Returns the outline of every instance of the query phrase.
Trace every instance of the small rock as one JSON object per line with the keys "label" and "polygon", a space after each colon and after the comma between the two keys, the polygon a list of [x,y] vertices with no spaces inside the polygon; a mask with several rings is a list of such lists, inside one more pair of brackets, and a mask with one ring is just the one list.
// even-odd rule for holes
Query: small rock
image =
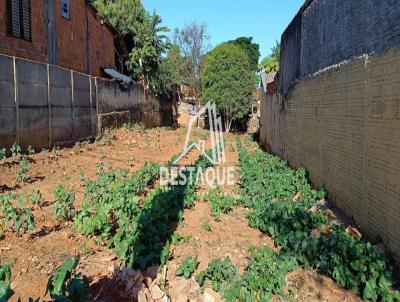
{"label": "small rock", "polygon": [[349,227],[346,228],[346,233],[349,235],[354,237],[355,238],[361,239],[362,237],[362,235],[358,229],[354,227],[349,226]]}
{"label": "small rock", "polygon": [[217,302],[222,301],[222,300],[219,294],[215,292],[211,289],[210,288],[206,288],[204,291],[203,297],[203,301],[206,302]]}
{"label": "small rock", "polygon": [[158,272],[158,268],[156,266],[152,266],[148,268],[147,269],[145,273],[146,276],[149,277],[154,280],[157,276]]}
{"label": "small rock", "polygon": [[[109,265],[111,266],[108,266],[107,270],[108,274],[113,275],[115,275],[115,266],[113,265]],[[119,277],[120,276],[117,276],[117,282]]]}
{"label": "small rock", "polygon": [[144,280],[143,274],[139,271],[138,271],[134,274],[133,279],[135,283],[136,287],[141,287],[142,284]]}
{"label": "small rock", "polygon": [[327,208],[327,204],[325,199],[322,199],[315,204],[308,210],[311,212],[316,212],[322,209],[326,209]]}
{"label": "small rock", "polygon": [[37,256],[34,256],[31,260],[32,263],[35,267],[39,265],[40,263],[40,262]]}
{"label": "small rock", "polygon": [[127,292],[128,291],[129,291],[133,288],[135,287],[135,283],[133,279],[129,279],[126,285]]}
{"label": "small rock", "polygon": [[144,291],[142,289],[140,292],[139,290],[138,297],[138,302],[148,302],[148,299]]}
{"label": "small rock", "polygon": [[170,302],[170,297],[169,299],[168,295],[166,295],[160,300],[158,301],[161,302]]}
{"label": "small rock", "polygon": [[132,296],[135,300],[138,299],[139,293],[141,290],[142,292],[142,288],[134,287],[130,290],[130,292],[131,298]]}
{"label": "small rock", "polygon": [[188,299],[187,295],[182,294],[178,296],[177,302],[187,302],[188,300]]}
{"label": "small rock", "polygon": [[182,278],[177,278],[170,283],[170,288],[169,292],[173,301],[177,300],[180,295],[184,295],[188,296],[190,291],[191,291],[192,286],[192,282],[189,280]]}
{"label": "small rock", "polygon": [[144,284],[149,288],[150,288],[153,281],[150,277],[145,277],[144,280]]}
{"label": "small rock", "polygon": [[151,290],[151,295],[154,300],[159,300],[163,298],[166,294],[164,291],[162,291],[158,285],[155,285]]}
{"label": "small rock", "polygon": [[295,202],[300,198],[301,194],[301,192],[298,192],[293,198],[293,202]]}
{"label": "small rock", "polygon": [[130,277],[133,277],[135,274],[135,270],[132,268],[126,268],[125,272],[126,270],[126,275]]}
{"label": "small rock", "polygon": [[374,250],[379,253],[383,255],[387,254],[386,253],[385,248],[383,243],[381,243],[379,244],[373,245]]}
{"label": "small rock", "polygon": [[329,219],[335,219],[336,217],[332,210],[328,209],[324,212],[324,215]]}

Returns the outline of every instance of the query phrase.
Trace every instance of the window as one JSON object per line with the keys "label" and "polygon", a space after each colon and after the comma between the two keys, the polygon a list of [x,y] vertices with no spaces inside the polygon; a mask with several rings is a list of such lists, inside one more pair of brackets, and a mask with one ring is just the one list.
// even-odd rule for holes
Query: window
{"label": "window", "polygon": [[62,17],[63,17],[68,20],[70,19],[70,1],[68,0],[62,0],[61,5],[61,13]]}
{"label": "window", "polygon": [[30,4],[30,0],[7,0],[7,7],[6,5],[7,13],[7,28],[8,34],[16,37],[31,41],[31,19]]}

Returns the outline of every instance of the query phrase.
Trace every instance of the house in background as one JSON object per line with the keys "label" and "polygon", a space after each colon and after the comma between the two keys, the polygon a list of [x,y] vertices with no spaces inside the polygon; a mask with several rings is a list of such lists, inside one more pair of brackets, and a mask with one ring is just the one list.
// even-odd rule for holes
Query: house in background
{"label": "house in background", "polygon": [[84,0],[34,0],[6,0],[0,2],[0,54],[8,55],[55,65],[95,76],[103,76],[103,68],[112,68],[122,72],[127,53],[126,47],[118,33],[112,26],[101,17],[95,8]]}

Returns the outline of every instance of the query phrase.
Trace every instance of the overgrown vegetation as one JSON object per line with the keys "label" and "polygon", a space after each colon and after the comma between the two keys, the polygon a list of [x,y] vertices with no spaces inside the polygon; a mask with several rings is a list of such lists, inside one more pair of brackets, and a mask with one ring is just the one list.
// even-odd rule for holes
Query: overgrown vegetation
{"label": "overgrown vegetation", "polygon": [[220,292],[225,300],[229,302],[242,301],[271,301],[273,295],[280,295],[285,285],[285,276],[295,267],[295,261],[285,255],[276,254],[271,248],[262,247],[264,248],[251,248],[250,253],[250,261],[245,270],[244,274],[240,275],[237,267],[233,265],[229,257],[227,257],[223,260],[217,259],[212,260],[207,269],[199,274],[196,278],[201,287],[207,281],[211,282],[211,286],[214,291]]}
{"label": "overgrown vegetation", "polygon": [[278,72],[280,68],[280,48],[281,48],[280,44],[277,40],[275,46],[271,49],[271,53],[264,58],[261,62],[258,67],[260,71],[264,69],[266,73],[269,73]]}
{"label": "overgrown vegetation", "polygon": [[250,224],[255,228],[259,229],[272,237],[277,245],[282,245],[280,256],[286,259],[294,259],[297,265],[303,265],[317,268],[335,280],[343,287],[357,292],[365,299],[373,301],[400,301],[400,293],[391,289],[396,279],[395,269],[386,257],[376,252],[370,244],[348,235],[343,227],[332,224],[321,211],[314,213],[309,210],[313,204],[324,197],[324,192],[320,190],[313,190],[308,183],[304,169],[293,170],[283,161],[276,157],[258,150],[249,155],[238,139],[238,146],[240,155],[242,191],[242,203],[252,209],[249,219]]}
{"label": "overgrown vegetation", "polygon": [[[136,196],[145,193],[145,189],[154,185],[159,175],[158,164],[145,164],[139,171],[128,177],[127,170],[114,171],[100,174],[97,180],[88,182],[86,186],[85,200],[83,204],[82,209],[75,219],[75,228],[87,236],[93,236],[115,248],[116,254],[128,267],[137,266],[143,269],[151,265],[165,262],[169,253],[169,240],[171,236],[170,223],[174,221],[181,221],[184,209],[192,206],[197,196],[194,182],[189,182],[185,185],[172,185],[168,187],[157,187],[149,191],[142,201]],[[196,167],[206,167],[210,164],[207,159],[202,157],[195,163]]]}
{"label": "overgrown vegetation", "polygon": [[162,54],[168,49],[168,40],[165,34],[169,30],[165,27],[161,26],[161,17],[155,12],[151,14],[147,12],[140,0],[91,0],[93,4],[99,11],[120,33],[126,45],[129,55],[126,63],[130,76],[135,80],[144,80],[148,81],[157,71],[161,62]]}
{"label": "overgrown vegetation", "polygon": [[196,280],[201,287],[208,279],[211,283],[211,286],[213,290],[217,292],[221,291],[222,285],[230,282],[237,278],[238,272],[238,268],[233,265],[229,257],[227,257],[223,260],[217,259],[212,260],[209,264],[206,270],[202,271],[196,276]]}

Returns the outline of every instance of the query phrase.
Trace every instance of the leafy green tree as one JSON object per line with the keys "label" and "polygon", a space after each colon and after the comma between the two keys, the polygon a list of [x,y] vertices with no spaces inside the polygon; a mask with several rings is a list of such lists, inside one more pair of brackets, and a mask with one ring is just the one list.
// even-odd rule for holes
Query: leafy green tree
{"label": "leafy green tree", "polygon": [[155,13],[149,14],[146,10],[140,0],[92,0],[93,4],[99,11],[122,35],[129,52],[129,59],[127,62],[127,66],[131,73],[131,76],[136,80],[143,79],[147,81],[157,72],[161,62],[162,55],[168,48],[169,44],[165,33],[169,31],[166,27],[161,26],[162,18]]}
{"label": "leafy green tree", "polygon": [[173,85],[182,83],[184,80],[184,75],[183,77],[186,61],[180,51],[179,46],[173,44],[170,48],[166,57],[162,58],[160,66],[156,73],[150,77],[149,82],[150,90],[156,94],[169,97],[172,95],[173,89]]}
{"label": "leafy green tree", "polygon": [[262,61],[259,66],[259,70],[265,69],[266,74],[267,73],[278,72],[280,67],[280,43],[276,40],[276,45],[272,48],[271,49],[271,54],[267,55]]}
{"label": "leafy green tree", "polygon": [[251,68],[251,64],[247,53],[241,47],[231,43],[223,43],[211,51],[207,56],[202,70],[203,84],[202,98],[204,102],[213,101],[216,105],[218,110],[223,116],[226,132],[229,132],[233,121],[243,118],[249,111],[253,93],[256,86],[256,77]]}
{"label": "leafy green tree", "polygon": [[228,43],[232,43],[235,44],[239,46],[244,50],[245,50],[249,58],[251,66],[251,70],[256,71],[257,71],[258,67],[258,63],[260,58],[259,44],[255,43],[253,43],[253,38],[251,37],[241,37],[234,40],[228,41]]}

